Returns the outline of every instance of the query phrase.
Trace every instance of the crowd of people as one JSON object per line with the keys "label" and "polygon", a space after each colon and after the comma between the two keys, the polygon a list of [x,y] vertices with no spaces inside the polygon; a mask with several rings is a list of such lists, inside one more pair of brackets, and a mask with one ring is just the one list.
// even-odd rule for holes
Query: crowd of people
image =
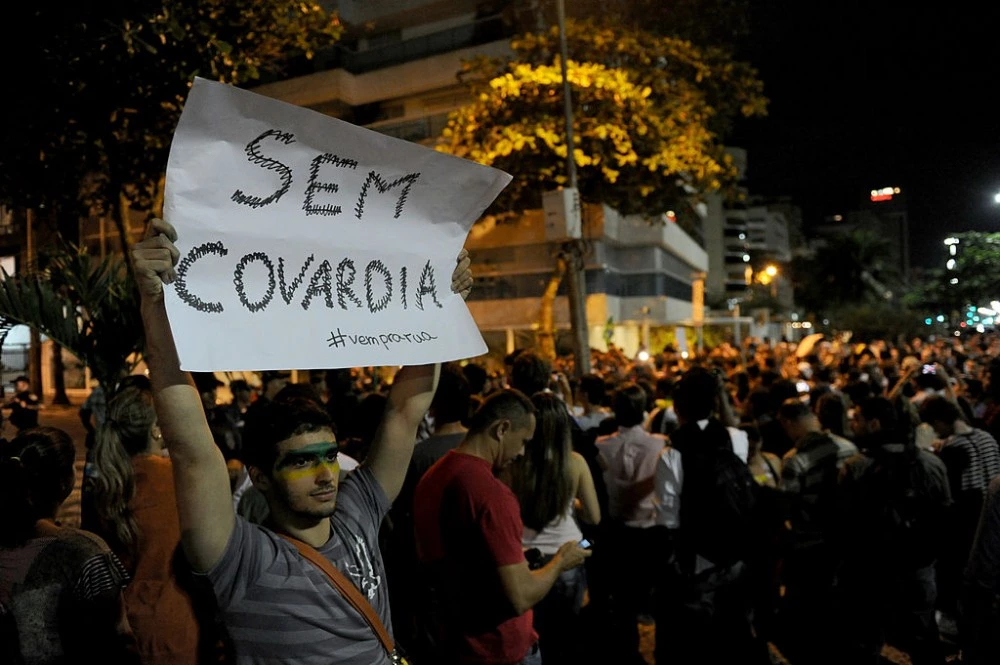
{"label": "crowd of people", "polygon": [[[688,355],[668,348],[641,362],[614,350],[592,354],[592,371],[575,378],[571,364],[525,349],[509,354],[501,371],[471,361],[401,368],[390,377],[372,369],[311,372],[307,381],[293,384],[288,372],[262,371],[260,386],[230,381],[231,403],[218,405],[218,377],[181,371],[163,303],[163,285],[175,279],[175,232],[159,219],[131,254],[142,299],[149,375],[128,377],[110,394],[87,402],[82,416],[91,427],[82,529],[59,526],[54,517],[74,486],[74,442],[61,430],[32,423],[0,447],[0,659],[10,663],[57,664],[93,657],[108,663],[371,663],[536,665],[643,662],[639,625],[654,625],[656,663],[732,662],[769,664],[778,652],[793,664],[877,663],[887,643],[906,652],[913,663],[996,663],[1000,655],[1000,338],[990,333],[938,339],[824,340],[809,345],[748,339]],[[466,297],[472,285],[468,259],[463,252],[452,276],[452,290]]]}

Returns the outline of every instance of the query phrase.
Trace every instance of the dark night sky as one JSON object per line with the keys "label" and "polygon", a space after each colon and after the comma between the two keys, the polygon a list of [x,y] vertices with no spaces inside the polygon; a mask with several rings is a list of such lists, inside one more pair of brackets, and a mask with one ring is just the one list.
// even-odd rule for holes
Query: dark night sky
{"label": "dark night sky", "polygon": [[969,230],[1000,230],[1000,206],[993,203],[993,194],[1000,190],[1000,112],[994,100],[1000,90],[1000,12],[992,3],[938,2],[920,7],[914,3],[810,2],[783,0],[751,0],[753,35],[740,57],[757,67],[770,101],[768,118],[742,122],[732,143],[748,149],[748,184],[751,194],[790,195],[803,209],[806,228],[826,216],[851,209],[874,188],[899,185],[905,194],[909,212],[913,264],[929,266],[943,260],[942,240],[950,232]]}

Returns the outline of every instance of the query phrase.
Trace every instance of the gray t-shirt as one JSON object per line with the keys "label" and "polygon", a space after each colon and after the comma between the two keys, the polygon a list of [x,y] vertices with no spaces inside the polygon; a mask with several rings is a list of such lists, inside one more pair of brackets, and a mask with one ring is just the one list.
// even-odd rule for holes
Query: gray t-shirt
{"label": "gray t-shirt", "polygon": [[[223,557],[206,575],[212,585],[227,628],[234,644],[239,665],[272,663],[368,665],[391,663],[384,649],[365,619],[332,586],[326,574],[302,557],[291,543],[265,528],[238,517]],[[391,635],[392,631],[385,572],[376,534],[390,504],[369,468],[361,467],[341,482],[335,513],[331,516],[332,536],[318,551],[335,565],[369,600]]]}

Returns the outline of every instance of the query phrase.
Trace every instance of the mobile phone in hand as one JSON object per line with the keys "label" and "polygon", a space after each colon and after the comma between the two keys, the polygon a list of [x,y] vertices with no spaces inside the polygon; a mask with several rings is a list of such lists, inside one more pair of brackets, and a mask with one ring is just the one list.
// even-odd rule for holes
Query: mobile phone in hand
{"label": "mobile phone in hand", "polygon": [[579,546],[584,549],[589,549],[592,547],[592,543],[587,539],[583,537],[578,543]]}

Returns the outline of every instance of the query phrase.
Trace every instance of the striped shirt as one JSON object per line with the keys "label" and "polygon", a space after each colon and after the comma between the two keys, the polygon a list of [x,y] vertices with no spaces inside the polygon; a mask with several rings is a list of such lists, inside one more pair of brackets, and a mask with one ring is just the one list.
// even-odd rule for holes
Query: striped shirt
{"label": "striped shirt", "polygon": [[[325,573],[301,557],[293,545],[269,530],[238,517],[225,552],[215,567],[206,574],[212,585],[240,665],[287,663],[303,664],[388,665],[390,661],[377,637],[364,619],[331,584]],[[391,635],[392,631],[384,567],[378,545],[378,528],[391,505],[369,468],[362,466],[341,482],[335,512],[330,518],[332,529],[330,540],[317,549],[361,591],[372,605]]]}
{"label": "striped shirt", "polygon": [[939,455],[947,468],[953,496],[970,491],[985,493],[991,480],[1000,474],[1000,447],[994,437],[984,430],[973,428],[966,432],[952,435],[945,440],[939,451]]}

